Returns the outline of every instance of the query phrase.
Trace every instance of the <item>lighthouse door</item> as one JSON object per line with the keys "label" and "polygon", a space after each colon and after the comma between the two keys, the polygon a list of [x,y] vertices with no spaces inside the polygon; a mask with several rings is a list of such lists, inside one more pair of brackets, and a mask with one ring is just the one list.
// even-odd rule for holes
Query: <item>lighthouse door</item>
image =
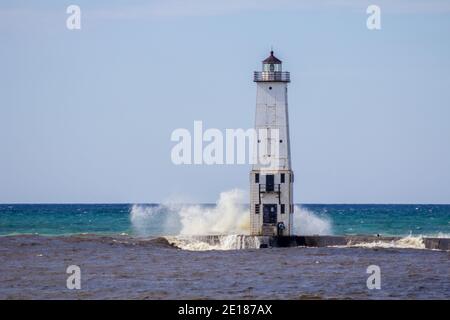
{"label": "lighthouse door", "polygon": [[266,191],[269,192],[273,192],[274,190],[274,175],[272,174],[268,174],[270,175],[266,175]]}
{"label": "lighthouse door", "polygon": [[277,222],[277,204],[264,204],[263,207],[263,223],[274,224]]}

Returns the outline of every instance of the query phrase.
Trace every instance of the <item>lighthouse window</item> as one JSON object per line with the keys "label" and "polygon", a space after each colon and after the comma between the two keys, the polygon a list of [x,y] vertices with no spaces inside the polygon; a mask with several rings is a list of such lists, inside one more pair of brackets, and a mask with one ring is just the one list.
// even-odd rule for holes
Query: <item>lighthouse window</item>
{"label": "lighthouse window", "polygon": [[255,214],[259,214],[260,212],[260,204],[255,204]]}
{"label": "lighthouse window", "polygon": [[273,72],[275,71],[275,67],[274,64],[270,64],[270,71]]}
{"label": "lighthouse window", "polygon": [[259,173],[256,173],[255,176],[255,183],[259,183]]}
{"label": "lighthouse window", "polygon": [[284,214],[285,212],[285,204],[281,204],[281,209],[280,207],[281,211],[281,214]]}
{"label": "lighthouse window", "polygon": [[280,176],[281,183],[285,183],[285,174],[283,173],[281,173],[281,178]]}
{"label": "lighthouse window", "polygon": [[269,90],[272,90],[272,87],[270,85]]}
{"label": "lighthouse window", "polygon": [[272,174],[270,175],[266,175],[266,191],[269,192],[273,192],[274,190],[274,175]]}
{"label": "lighthouse window", "polygon": [[282,141],[284,140],[279,140],[280,143],[284,142]]}

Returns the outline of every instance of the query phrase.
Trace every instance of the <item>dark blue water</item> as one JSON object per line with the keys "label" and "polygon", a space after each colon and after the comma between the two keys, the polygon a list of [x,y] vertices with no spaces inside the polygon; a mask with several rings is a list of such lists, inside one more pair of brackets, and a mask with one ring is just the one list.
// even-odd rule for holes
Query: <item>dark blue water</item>
{"label": "dark blue water", "polygon": [[[45,235],[96,234],[118,234],[158,236],[168,234],[177,234],[183,225],[176,209],[161,205],[144,205],[136,206],[129,204],[12,204],[1,204],[0,209],[0,235],[34,234]],[[311,233],[343,235],[364,234],[375,234],[403,236],[411,234],[416,235],[449,237],[450,233],[450,205],[335,205],[309,204],[300,206],[296,213],[300,218],[295,221],[301,226],[307,226],[312,229]],[[213,204],[197,205],[195,210],[204,210],[215,208]]]}

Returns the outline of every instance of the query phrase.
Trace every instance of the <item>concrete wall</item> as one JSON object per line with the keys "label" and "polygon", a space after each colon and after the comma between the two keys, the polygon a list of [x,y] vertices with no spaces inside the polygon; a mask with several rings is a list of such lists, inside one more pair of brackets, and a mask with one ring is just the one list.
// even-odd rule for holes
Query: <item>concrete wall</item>
{"label": "concrete wall", "polygon": [[[293,236],[289,237],[269,237],[269,246],[278,247],[287,247],[298,246],[315,247],[342,246],[362,243],[381,242],[386,242],[397,241],[403,238],[399,237],[387,237],[365,236]],[[425,248],[429,249],[450,250],[450,238],[424,238],[424,242]]]}
{"label": "concrete wall", "polygon": [[[257,236],[260,242],[262,247],[294,247],[298,246],[311,247],[319,247],[340,246],[353,245],[361,243],[386,242],[399,241],[402,237],[382,237],[359,235],[361,236],[288,236],[284,237],[270,236]],[[424,238],[423,240],[425,248],[450,251],[450,238]],[[194,236],[195,239],[214,245],[220,244],[220,238],[224,236],[214,235],[209,236]],[[252,236],[242,236],[245,237],[254,237]]]}

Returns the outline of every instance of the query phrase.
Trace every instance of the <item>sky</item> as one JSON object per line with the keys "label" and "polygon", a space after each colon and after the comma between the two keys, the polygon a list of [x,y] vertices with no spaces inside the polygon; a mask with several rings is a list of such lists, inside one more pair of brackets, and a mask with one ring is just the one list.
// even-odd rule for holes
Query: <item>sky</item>
{"label": "sky", "polygon": [[[250,165],[174,165],[171,160],[171,133],[178,128],[193,130],[193,122],[201,119],[205,128],[252,128],[254,120],[256,88],[252,75],[272,48],[291,76],[289,87],[289,106],[292,164],[295,174],[294,201],[300,203],[450,203],[450,3],[444,0],[346,1],[238,0],[70,1],[4,1],[0,5],[0,203],[100,203],[215,202],[221,192],[235,188],[248,189]],[[81,7],[81,30],[68,30],[66,9],[71,3]],[[381,30],[368,30],[366,8],[373,3],[381,8]]]}

